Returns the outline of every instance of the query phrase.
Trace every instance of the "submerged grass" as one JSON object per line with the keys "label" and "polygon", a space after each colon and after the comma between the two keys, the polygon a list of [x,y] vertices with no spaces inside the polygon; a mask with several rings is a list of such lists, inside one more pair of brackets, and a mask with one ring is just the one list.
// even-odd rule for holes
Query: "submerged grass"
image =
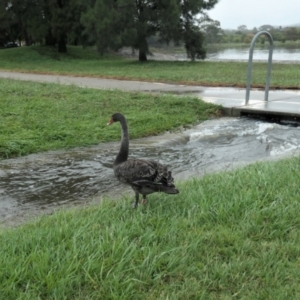
{"label": "submerged grass", "polygon": [[299,238],[300,214],[300,198],[299,179],[300,157],[276,162],[256,164],[231,172],[205,176],[201,179],[194,179],[179,184],[180,194],[175,196],[160,194],[150,195],[147,206],[132,210],[130,204],[133,197],[115,201],[104,200],[99,206],[70,211],[62,211],[50,216],[44,216],[37,222],[15,229],[3,229],[0,233],[0,293],[4,299],[270,299],[300,299],[300,270],[299,266],[300,252]]}
{"label": "submerged grass", "polygon": [[94,145],[98,143],[120,139],[120,129],[113,126],[109,127],[105,126],[112,114],[117,111],[124,113],[128,120],[131,138],[135,138],[158,134],[181,126],[210,118],[217,113],[219,107],[202,101],[195,97],[164,95],[157,95],[119,91],[88,89],[72,86],[65,86],[56,84],[34,83],[0,79],[0,159],[48,150],[73,148],[71,147]]}
{"label": "submerged grass", "polygon": [[[55,48],[51,48],[39,46],[33,46],[31,47],[25,47],[6,49],[0,51],[0,69],[13,70],[28,72],[55,74],[62,74],[82,76],[91,76],[122,79],[166,82],[181,83],[195,85],[224,86],[245,86],[247,73],[247,62],[217,62],[201,61],[197,62],[183,61],[152,61],[150,56],[148,63],[141,63],[136,60],[127,59],[110,55],[99,56],[94,49],[68,46],[68,54],[59,54]],[[271,87],[276,88],[300,88],[300,81],[299,64],[281,64],[273,63],[272,74]],[[265,87],[267,63],[254,63],[252,79],[252,87]]]}

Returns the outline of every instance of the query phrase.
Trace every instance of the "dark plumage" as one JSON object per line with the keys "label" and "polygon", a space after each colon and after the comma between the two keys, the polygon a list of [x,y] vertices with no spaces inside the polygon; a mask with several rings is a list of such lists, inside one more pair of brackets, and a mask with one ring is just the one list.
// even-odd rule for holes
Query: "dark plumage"
{"label": "dark plumage", "polygon": [[114,113],[108,124],[109,125],[115,122],[120,122],[121,124],[122,136],[120,149],[113,164],[114,173],[117,179],[121,182],[131,186],[135,193],[135,198],[134,207],[137,207],[139,200],[139,194],[143,195],[142,203],[146,203],[146,195],[156,192],[163,192],[169,194],[175,194],[179,193],[179,190],[175,188],[174,181],[171,173],[166,166],[154,161],[150,160],[136,159],[128,160],[129,146],[129,139],[127,123],[125,117],[120,113]]}

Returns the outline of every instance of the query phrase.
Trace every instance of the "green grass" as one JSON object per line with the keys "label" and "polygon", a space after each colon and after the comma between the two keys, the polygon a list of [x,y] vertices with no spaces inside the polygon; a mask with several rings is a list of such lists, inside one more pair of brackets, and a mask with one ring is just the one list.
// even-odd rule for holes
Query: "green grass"
{"label": "green grass", "polygon": [[[150,195],[147,206],[132,210],[133,193],[115,201],[106,198],[100,205],[77,210],[61,211],[51,216],[43,216],[37,221],[15,229],[0,229],[0,299],[148,299],[300,299],[300,232],[300,198],[299,179],[300,157],[282,161],[253,165],[228,173],[215,174],[175,184],[180,188],[180,194],[175,196],[160,194]],[[217,107],[204,103],[196,98],[96,90],[50,84],[20,82],[1,79],[0,84],[0,157],[9,157],[47,150],[85,146],[121,138],[118,126],[105,127],[113,111],[122,111],[128,118],[131,138],[156,134],[204,119],[216,114]],[[239,85],[245,82],[246,63],[175,62],[151,62],[143,64],[133,61],[107,56],[100,58],[91,50],[83,51],[79,48],[69,48],[69,54],[61,55],[42,47],[0,50],[0,68],[4,69],[51,73],[179,82],[187,82],[191,84]],[[295,86],[299,88],[299,66],[280,65],[274,64],[272,83],[282,87]],[[257,85],[265,83],[265,64],[255,64],[254,81]]]}
{"label": "green grass", "polygon": [[[132,60],[113,56],[112,55],[98,56],[95,50],[68,46],[68,54],[58,54],[56,49],[39,46],[32,46],[0,50],[0,69],[27,72],[70,75],[79,76],[90,76],[123,79],[151,81],[180,83],[194,85],[223,86],[238,86],[245,87],[246,82],[247,66],[247,62],[216,62],[202,61],[198,62],[182,61],[150,61],[146,63],[141,63],[136,60]],[[299,64],[274,64],[272,68],[272,73],[271,88],[300,88],[300,79]],[[254,63],[253,70],[252,87],[265,87],[267,63]]]}
{"label": "green grass", "polygon": [[0,79],[0,158],[5,158],[54,149],[65,149],[80,146],[94,145],[99,143],[120,139],[120,128],[113,126],[107,127],[106,125],[113,113],[117,111],[124,113],[128,120],[131,138],[136,138],[154,135],[186,125],[210,118],[217,113],[219,107],[202,101],[195,97],[164,95],[156,95],[141,93],[88,89],[72,86],[17,81]]}
{"label": "green grass", "polygon": [[175,196],[160,194],[151,195],[146,206],[133,210],[130,205],[133,200],[133,194],[116,201],[105,200],[98,206],[78,210],[62,211],[50,216],[44,216],[36,222],[14,229],[1,229],[0,234],[0,293],[3,299],[206,299],[300,299],[300,244],[300,198],[299,179],[300,157],[276,162],[256,164],[228,173],[210,175],[178,184],[181,193]]}

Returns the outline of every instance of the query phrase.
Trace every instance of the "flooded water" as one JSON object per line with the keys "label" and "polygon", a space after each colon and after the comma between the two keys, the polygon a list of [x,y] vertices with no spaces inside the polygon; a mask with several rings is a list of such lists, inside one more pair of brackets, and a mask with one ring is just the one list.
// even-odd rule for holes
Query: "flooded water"
{"label": "flooded water", "polygon": [[[249,55],[249,46],[243,48],[237,48],[219,49],[217,48],[208,50],[207,55],[207,60],[235,60],[248,61]],[[273,61],[290,62],[300,62],[300,45],[296,46],[284,47],[274,46],[273,51]],[[263,48],[255,47],[253,54],[253,60],[258,61],[262,60],[267,62],[269,53],[269,44]]]}
{"label": "flooded water", "polygon": [[[77,205],[101,198],[101,195],[108,193],[119,198],[127,188],[119,184],[113,176],[112,164],[119,147],[119,142],[102,144],[94,147],[76,149],[69,151],[58,151],[26,156],[21,158],[4,160],[0,161],[0,217],[3,224],[11,222],[27,213],[35,212],[35,215],[63,205]],[[130,157],[156,159],[172,168],[176,182],[195,176],[202,176],[206,173],[222,170],[228,170],[260,160],[275,159],[288,154],[292,154],[300,149],[300,128],[257,120],[245,118],[223,118],[207,121],[190,129],[175,133],[169,133],[159,136],[131,141],[130,148]]]}
{"label": "flooded water", "polygon": [[[207,49],[206,59],[204,60],[211,61],[237,61],[248,62],[250,45],[246,45],[242,47],[234,48],[220,48],[216,45]],[[275,45],[273,48],[272,62],[288,63],[295,63],[300,64],[300,44],[296,45],[285,46],[281,46]],[[269,44],[267,43],[263,46],[257,44],[254,49],[253,56],[253,60],[256,61],[267,62],[269,53]],[[184,52],[182,53],[165,54],[159,53],[154,52],[154,55],[150,57],[150,59],[159,60],[174,60],[183,61],[190,60]]]}

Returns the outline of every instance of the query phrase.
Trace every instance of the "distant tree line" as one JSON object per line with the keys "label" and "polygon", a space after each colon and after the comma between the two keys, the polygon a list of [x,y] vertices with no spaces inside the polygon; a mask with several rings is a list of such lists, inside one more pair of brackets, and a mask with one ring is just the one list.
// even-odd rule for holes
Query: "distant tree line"
{"label": "distant tree line", "polygon": [[207,18],[206,11],[214,7],[218,0],[96,0],[1,0],[0,7],[0,46],[9,41],[24,41],[27,46],[36,43],[57,47],[58,52],[67,52],[67,44],[88,46],[89,45],[96,45],[101,54],[110,49],[117,50],[124,46],[128,46],[139,50],[139,61],[147,61],[148,47],[148,37],[159,36],[160,41],[167,43],[171,42],[184,44],[188,56],[192,59],[198,58],[205,59],[204,35],[198,23]]}
{"label": "distant tree line", "polygon": [[[214,21],[204,25],[203,29],[205,33],[206,41],[208,44],[227,43],[245,43],[249,44],[256,33],[263,30],[270,32],[272,36],[274,41],[278,41],[283,43],[287,41],[300,41],[300,27],[293,26],[287,27],[276,27],[269,25],[263,25],[258,28],[248,29],[246,25],[242,25],[237,28],[237,30],[223,30],[220,26],[220,22]],[[265,36],[260,36],[259,41],[263,44],[265,41]]]}

